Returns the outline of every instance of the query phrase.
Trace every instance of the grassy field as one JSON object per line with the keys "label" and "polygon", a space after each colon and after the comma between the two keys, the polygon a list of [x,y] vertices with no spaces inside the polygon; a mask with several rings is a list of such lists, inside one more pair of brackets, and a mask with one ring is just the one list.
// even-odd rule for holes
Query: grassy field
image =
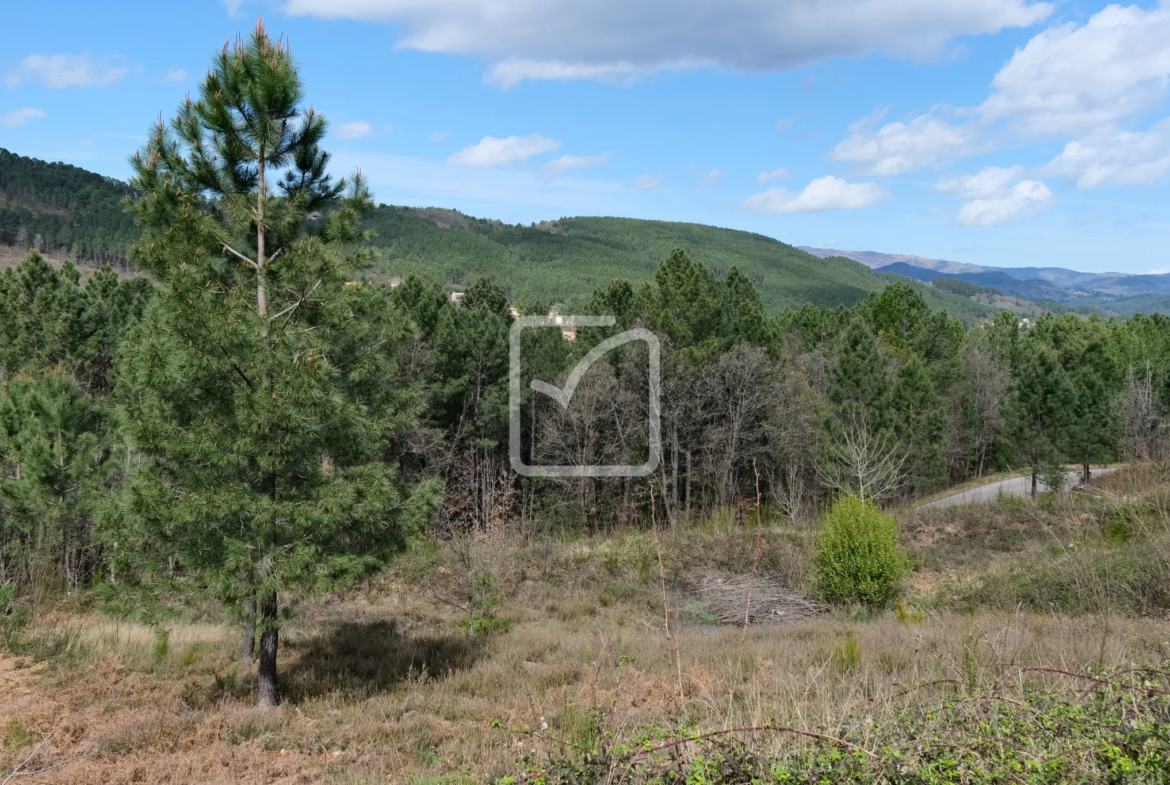
{"label": "grassy field", "polygon": [[[196,612],[162,632],[102,616],[69,599],[8,636],[11,652],[0,657],[0,783],[9,772],[53,768],[20,780],[41,783],[295,783],[476,782],[508,776],[551,781],[636,781],[714,766],[701,781],[1097,782],[1119,772],[1116,782],[1166,781],[1166,663],[1170,658],[1170,488],[1163,473],[1143,468],[1108,477],[1093,491],[1072,497],[899,513],[903,543],[916,566],[896,607],[877,613],[846,607],[784,625],[720,626],[711,595],[698,591],[713,576],[753,575],[757,588],[808,592],[816,522],[769,521],[758,538],[752,528],[697,523],[657,534],[628,531],[572,538],[531,531],[455,545],[419,541],[387,575],[343,596],[303,602],[282,633],[283,706],[266,714],[253,708],[254,672],[236,663],[236,630]],[[460,590],[470,569],[481,591],[474,610],[478,635],[469,636]],[[689,742],[686,735],[723,734]]]}

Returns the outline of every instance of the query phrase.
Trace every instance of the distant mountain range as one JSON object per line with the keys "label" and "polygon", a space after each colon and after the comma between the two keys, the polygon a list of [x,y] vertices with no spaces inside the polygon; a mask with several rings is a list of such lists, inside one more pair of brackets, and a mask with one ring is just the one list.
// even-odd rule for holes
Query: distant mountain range
{"label": "distant mountain range", "polygon": [[822,258],[843,257],[857,261],[878,272],[895,274],[925,282],[946,278],[961,280],[997,290],[1005,295],[1064,303],[1086,304],[1101,307],[1105,302],[1144,295],[1161,295],[1170,297],[1170,275],[1129,275],[1117,272],[1091,273],[1056,267],[1026,267],[1014,268],[973,265],[947,260],[869,251],[847,251],[799,246],[801,250]]}

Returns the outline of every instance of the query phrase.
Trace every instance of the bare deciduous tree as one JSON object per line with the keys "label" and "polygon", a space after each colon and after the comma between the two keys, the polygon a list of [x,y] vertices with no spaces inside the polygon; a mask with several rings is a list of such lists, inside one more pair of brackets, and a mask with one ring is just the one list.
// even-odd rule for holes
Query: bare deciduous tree
{"label": "bare deciduous tree", "polygon": [[710,471],[715,503],[721,506],[733,504],[739,495],[739,471],[750,466],[753,461],[763,458],[767,450],[767,423],[773,410],[774,388],[772,369],[765,353],[756,347],[739,346],[723,354],[703,373],[698,386],[704,428],[703,453]]}
{"label": "bare deciduous tree", "polygon": [[1170,430],[1167,426],[1165,412],[1154,388],[1152,371],[1148,363],[1142,368],[1130,368],[1124,402],[1124,447],[1131,460],[1138,462],[1158,462],[1170,457]]}
{"label": "bare deciduous tree", "polygon": [[825,486],[838,492],[851,494],[863,499],[878,501],[893,496],[906,478],[904,468],[907,458],[903,448],[889,431],[878,431],[867,421],[864,410],[859,407],[848,407],[839,419],[837,426],[828,430],[824,438],[824,459],[818,465],[819,476]]}

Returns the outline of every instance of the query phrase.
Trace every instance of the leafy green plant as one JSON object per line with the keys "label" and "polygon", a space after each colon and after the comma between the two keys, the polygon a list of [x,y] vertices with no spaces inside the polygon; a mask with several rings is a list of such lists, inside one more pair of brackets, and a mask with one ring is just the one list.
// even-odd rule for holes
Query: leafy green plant
{"label": "leafy green plant", "polygon": [[[591,782],[623,782],[632,785],[686,782],[705,785],[755,785],[759,783],[850,783],[858,785],[886,782],[896,785],[990,785],[1007,782],[1050,784],[1071,782],[1170,783],[1170,700],[1165,669],[1089,674],[1051,670],[1065,681],[1047,686],[1022,679],[974,689],[968,698],[932,701],[930,711],[911,705],[884,714],[874,710],[865,717],[871,731],[838,736],[834,729],[789,727],[772,724],[705,731],[689,726],[674,730],[647,726],[620,740],[606,733],[600,746],[573,747],[547,759],[521,758],[515,775],[494,780],[501,785],[528,782],[568,785]],[[796,739],[800,743],[776,744],[781,738]]]}
{"label": "leafy green plant", "polygon": [[908,560],[900,548],[896,521],[872,503],[847,495],[837,500],[824,519],[814,560],[818,589],[821,596],[832,602],[858,602],[873,607],[883,606],[894,596],[897,582],[908,570]]}

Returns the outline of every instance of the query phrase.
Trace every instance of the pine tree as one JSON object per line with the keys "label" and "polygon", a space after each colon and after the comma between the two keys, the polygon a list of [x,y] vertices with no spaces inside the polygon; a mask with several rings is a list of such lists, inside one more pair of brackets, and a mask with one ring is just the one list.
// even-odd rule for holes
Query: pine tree
{"label": "pine tree", "polygon": [[1020,350],[1021,359],[1014,385],[1014,395],[1007,408],[1007,417],[1019,449],[1031,466],[1032,479],[1031,494],[1036,495],[1041,467],[1059,464],[1067,430],[1075,416],[1077,402],[1075,389],[1050,347],[1033,345]]}
{"label": "pine tree", "polygon": [[758,292],[751,281],[734,265],[729,271],[723,283],[724,300],[722,333],[725,347],[732,347],[744,343],[759,346],[767,346],[771,341],[770,323],[766,317],[764,308]]}
{"label": "pine tree", "polygon": [[686,361],[700,367],[710,361],[719,350],[718,332],[723,316],[724,298],[712,273],[681,249],[676,249],[657,267],[656,276],[657,289],[650,293],[651,301],[644,304],[651,328],[666,340]]}
{"label": "pine tree", "polygon": [[85,392],[63,366],[41,371],[22,372],[0,383],[0,499],[9,514],[0,518],[0,547],[7,549],[0,557],[26,585],[20,588],[38,592],[62,583],[72,589],[94,578],[97,548],[91,536],[89,519],[103,492],[113,453],[113,430],[105,407]]}
{"label": "pine tree", "polygon": [[86,391],[100,396],[108,393],[112,386],[112,358],[123,331],[140,316],[151,293],[149,283],[143,279],[121,281],[109,267],[101,268],[83,287],[79,272],[67,261],[59,271],[50,266],[35,249],[17,268],[0,271],[0,376],[26,369],[36,372],[63,363]]}
{"label": "pine tree", "polygon": [[921,360],[913,359],[898,370],[891,397],[895,432],[902,443],[908,456],[906,468],[916,491],[930,490],[945,478],[946,464],[942,454],[944,430],[947,422],[944,403]]}
{"label": "pine tree", "polygon": [[861,410],[870,426],[877,431],[885,430],[891,425],[889,411],[891,387],[887,362],[879,352],[875,340],[860,320],[855,320],[846,331],[831,375],[830,400],[838,412],[847,408],[857,408]]}
{"label": "pine tree", "polygon": [[360,176],[334,184],[325,172],[328,156],[318,147],[327,127],[321,115],[301,109],[302,91],[292,56],[258,24],[252,36],[217,55],[195,101],[188,99],[168,128],[160,122],[133,163],[136,198],[129,204],[144,232],[132,255],[161,285],[139,329],[122,347],[118,387],[126,434],[136,453],[113,525],[130,558],[172,557],[178,573],[208,586],[228,602],[259,606],[259,705],[277,704],[278,594],[292,588],[320,591],[351,584],[382,567],[438,499],[433,483],[407,489],[387,453],[390,435],[416,420],[421,397],[399,375],[395,358],[412,331],[409,321],[376,286],[350,283],[368,259],[358,222],[373,204]]}

